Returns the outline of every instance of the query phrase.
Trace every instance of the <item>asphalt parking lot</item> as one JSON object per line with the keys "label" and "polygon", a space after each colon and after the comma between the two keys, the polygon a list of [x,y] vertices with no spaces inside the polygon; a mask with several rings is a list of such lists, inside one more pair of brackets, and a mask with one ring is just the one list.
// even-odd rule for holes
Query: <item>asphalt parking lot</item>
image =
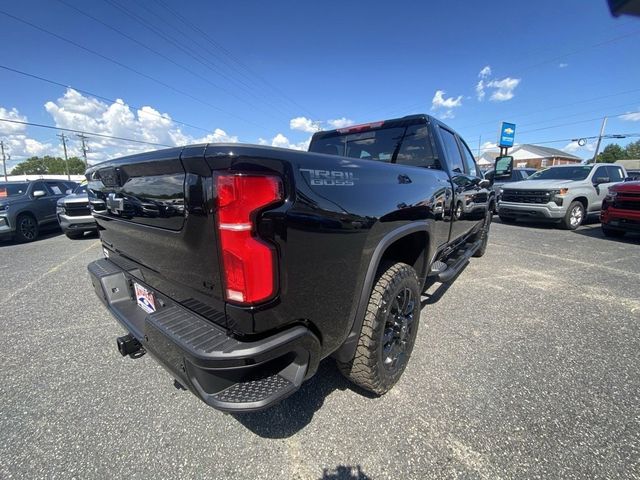
{"label": "asphalt parking lot", "polygon": [[311,478],[343,479],[360,478],[598,478],[619,479],[640,478],[640,236],[611,241],[602,236],[598,223],[570,232],[539,225],[505,225],[495,222],[487,255],[473,261],[452,284],[429,290],[412,359],[400,383],[388,395],[375,399],[350,386],[339,374],[330,359],[323,362],[318,373],[299,392],[271,410],[242,416],[225,415],[208,407],[192,395],[175,389],[167,373],[148,356],[135,360],[121,358],[114,343],[122,330],[94,296],[85,266],[101,254],[97,237],[74,241],[56,233],[30,244],[0,243],[1,369],[0,478]]}

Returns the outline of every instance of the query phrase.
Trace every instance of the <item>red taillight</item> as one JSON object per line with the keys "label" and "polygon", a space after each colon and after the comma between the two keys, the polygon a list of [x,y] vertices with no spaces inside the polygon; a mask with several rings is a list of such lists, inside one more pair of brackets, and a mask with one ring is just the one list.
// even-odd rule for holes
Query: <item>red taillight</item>
{"label": "red taillight", "polygon": [[255,211],[282,200],[282,184],[279,178],[271,176],[253,175],[218,175],[216,179],[218,202],[217,218],[221,245],[225,294],[226,299],[233,302],[245,304],[256,303],[267,299],[274,295],[276,287],[276,253],[273,247],[255,237]]}

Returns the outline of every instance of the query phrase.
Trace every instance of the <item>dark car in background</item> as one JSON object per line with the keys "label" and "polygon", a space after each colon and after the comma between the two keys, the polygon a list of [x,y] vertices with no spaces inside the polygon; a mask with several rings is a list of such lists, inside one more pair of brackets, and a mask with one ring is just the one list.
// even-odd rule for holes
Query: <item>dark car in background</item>
{"label": "dark car in background", "polygon": [[86,185],[79,185],[71,194],[58,200],[56,210],[58,221],[62,230],[69,239],[76,239],[82,237],[85,232],[97,232],[97,225],[91,214]]}
{"label": "dark car in background", "polygon": [[75,182],[43,179],[19,182],[0,182],[0,239],[14,239],[21,242],[30,242],[37,238],[42,228],[57,225],[56,208],[57,201],[77,186]]}
{"label": "dark car in background", "polygon": [[[500,179],[494,182],[494,172],[495,171],[491,170],[485,173],[485,178],[493,182],[493,188],[496,193],[496,200],[497,198],[496,206],[500,199],[502,192],[502,187],[507,183],[518,182],[526,179],[537,171],[535,168],[514,168],[512,171],[511,177],[506,179]],[[494,213],[497,213],[497,210],[494,210]]]}

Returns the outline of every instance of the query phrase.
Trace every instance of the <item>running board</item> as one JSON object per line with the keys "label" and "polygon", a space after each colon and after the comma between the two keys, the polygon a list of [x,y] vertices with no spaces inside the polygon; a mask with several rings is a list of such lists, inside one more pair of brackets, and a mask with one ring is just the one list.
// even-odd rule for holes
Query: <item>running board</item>
{"label": "running board", "polygon": [[466,249],[461,251],[458,257],[450,264],[447,263],[447,268],[439,271],[434,276],[437,281],[443,283],[450,281],[466,266],[472,256],[480,247],[482,241],[479,240],[469,245]]}

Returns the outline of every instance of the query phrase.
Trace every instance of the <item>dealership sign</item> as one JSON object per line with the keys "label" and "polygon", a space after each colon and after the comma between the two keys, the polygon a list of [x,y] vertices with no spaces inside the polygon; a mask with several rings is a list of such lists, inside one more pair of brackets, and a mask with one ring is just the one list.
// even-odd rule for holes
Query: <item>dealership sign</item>
{"label": "dealership sign", "polygon": [[514,143],[516,125],[513,123],[503,122],[501,127],[498,145],[501,147],[513,147]]}

